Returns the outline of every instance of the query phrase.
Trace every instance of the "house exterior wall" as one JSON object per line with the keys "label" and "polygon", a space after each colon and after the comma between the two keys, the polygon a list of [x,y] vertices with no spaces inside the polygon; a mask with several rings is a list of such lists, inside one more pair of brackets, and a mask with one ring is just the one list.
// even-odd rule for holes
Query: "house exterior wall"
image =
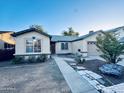
{"label": "house exterior wall", "polygon": [[86,50],[84,44],[86,45],[84,40],[78,40],[80,41],[76,41],[72,42],[73,50],[72,48],[72,53],[76,53],[78,50],[79,49],[82,51]]}
{"label": "house exterior wall", "polygon": [[124,28],[122,28],[117,31],[116,32],[116,33],[118,37],[119,40],[120,38],[124,37]]}
{"label": "house exterior wall", "polygon": [[71,42],[67,42],[68,44],[68,50],[62,50],[61,47],[61,43],[66,43],[64,42],[56,42],[55,48],[56,50],[56,54],[63,54],[72,53],[72,43]]}
{"label": "house exterior wall", "polygon": [[26,33],[19,36],[15,37],[16,44],[15,49],[16,50],[15,55],[19,55],[32,54],[36,54],[38,53],[26,53],[26,39],[31,39],[32,37],[36,37],[36,39],[40,39],[41,41],[41,52],[39,54],[50,54],[50,38],[46,36],[40,34],[36,32],[28,32],[30,33]]}
{"label": "house exterior wall", "polygon": [[[88,50],[88,43],[87,42],[91,41],[95,41],[96,43],[96,38],[99,34],[103,35],[101,34],[103,33],[99,32],[95,34],[86,38],[82,40],[72,42],[73,50],[72,48],[72,53],[77,53],[78,49],[79,49],[83,52],[87,52],[87,53],[84,53],[86,57],[88,53]],[[95,46],[94,48],[96,48]]]}

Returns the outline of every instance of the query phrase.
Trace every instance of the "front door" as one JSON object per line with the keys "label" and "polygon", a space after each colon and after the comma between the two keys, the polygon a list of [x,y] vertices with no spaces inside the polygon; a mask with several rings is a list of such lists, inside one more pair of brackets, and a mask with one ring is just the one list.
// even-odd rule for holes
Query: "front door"
{"label": "front door", "polygon": [[55,54],[55,42],[51,42],[51,53],[54,54]]}

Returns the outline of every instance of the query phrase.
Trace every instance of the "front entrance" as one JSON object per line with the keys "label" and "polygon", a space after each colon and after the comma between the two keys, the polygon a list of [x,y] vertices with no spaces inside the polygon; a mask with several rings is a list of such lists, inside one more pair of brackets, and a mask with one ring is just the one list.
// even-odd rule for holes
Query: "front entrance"
{"label": "front entrance", "polygon": [[51,42],[51,53],[54,54],[55,54],[55,42]]}

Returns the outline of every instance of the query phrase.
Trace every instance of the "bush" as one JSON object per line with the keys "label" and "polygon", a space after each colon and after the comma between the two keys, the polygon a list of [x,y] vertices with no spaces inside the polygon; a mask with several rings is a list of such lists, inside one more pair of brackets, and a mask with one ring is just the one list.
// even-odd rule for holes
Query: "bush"
{"label": "bush", "polygon": [[83,64],[86,60],[81,56],[75,55],[75,59],[78,65],[79,64]]}
{"label": "bush", "polygon": [[30,63],[35,63],[36,61],[36,60],[35,56],[29,56],[28,60],[26,60]]}
{"label": "bush", "polygon": [[38,55],[38,57],[32,56],[29,57],[28,60],[29,63],[36,63],[45,62],[47,59],[47,55],[41,54],[43,55]]}
{"label": "bush", "polygon": [[24,62],[24,58],[20,56],[16,56],[13,60],[12,58],[12,64],[20,64]]}
{"label": "bush", "polygon": [[37,61],[40,62],[45,62],[47,59],[47,55],[43,55],[45,54],[38,56]]}
{"label": "bush", "polygon": [[15,51],[14,49],[7,49],[3,50],[0,50],[0,61],[4,61],[9,60],[14,58],[13,53],[14,55]]}
{"label": "bush", "polygon": [[13,64],[17,64],[26,63],[36,63],[45,62],[47,59],[47,55],[41,54],[43,55],[38,55],[38,57],[37,57],[34,55],[29,56],[28,59],[25,59],[24,56],[16,56],[12,61]]}

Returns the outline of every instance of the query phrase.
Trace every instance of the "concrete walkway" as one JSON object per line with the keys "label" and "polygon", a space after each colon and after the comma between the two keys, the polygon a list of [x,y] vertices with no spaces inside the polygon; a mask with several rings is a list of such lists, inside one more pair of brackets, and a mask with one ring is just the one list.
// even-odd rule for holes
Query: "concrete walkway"
{"label": "concrete walkway", "polygon": [[98,93],[98,91],[87,81],[83,78],[71,67],[63,60],[64,59],[56,56],[53,56],[53,57],[57,64],[65,79],[71,89],[72,93]]}

